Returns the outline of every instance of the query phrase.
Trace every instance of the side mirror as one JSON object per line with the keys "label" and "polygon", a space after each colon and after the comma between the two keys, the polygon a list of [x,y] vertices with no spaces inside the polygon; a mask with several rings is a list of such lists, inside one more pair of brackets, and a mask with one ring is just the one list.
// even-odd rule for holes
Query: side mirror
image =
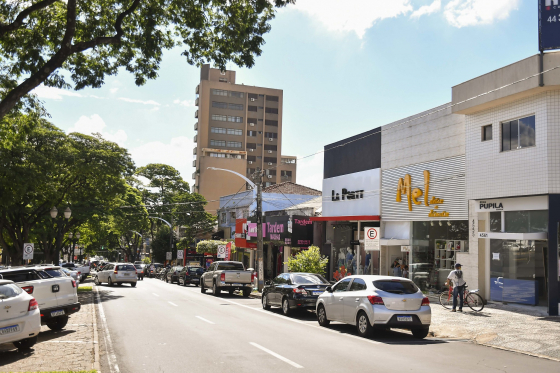
{"label": "side mirror", "polygon": [[328,286],[325,290],[330,293],[334,292],[333,291],[331,286]]}

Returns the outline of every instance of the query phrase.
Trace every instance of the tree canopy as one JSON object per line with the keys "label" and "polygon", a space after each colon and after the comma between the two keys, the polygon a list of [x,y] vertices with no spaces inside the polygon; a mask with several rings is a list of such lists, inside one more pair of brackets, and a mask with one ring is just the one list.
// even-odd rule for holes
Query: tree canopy
{"label": "tree canopy", "polygon": [[296,0],[91,0],[79,2],[75,0],[0,0],[0,115],[1,119],[19,105],[31,103],[22,101],[31,91],[42,83],[51,87],[81,89],[85,87],[99,88],[107,76],[114,75],[122,68],[133,74],[136,85],[142,85],[149,79],[156,79],[164,50],[179,46],[183,48],[182,54],[189,64],[213,63],[223,70],[230,61],[237,65],[250,67],[254,65],[255,57],[261,55],[264,42],[263,36],[271,30],[270,21],[275,17],[275,7],[282,7]]}

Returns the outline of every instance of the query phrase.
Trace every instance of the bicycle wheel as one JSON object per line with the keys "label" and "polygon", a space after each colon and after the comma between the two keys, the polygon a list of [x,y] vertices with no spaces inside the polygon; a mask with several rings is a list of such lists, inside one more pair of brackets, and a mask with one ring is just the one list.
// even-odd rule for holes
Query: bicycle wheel
{"label": "bicycle wheel", "polygon": [[479,294],[473,293],[468,293],[465,299],[466,303],[473,311],[478,312],[482,311],[484,307],[484,303],[482,298]]}
{"label": "bicycle wheel", "polygon": [[453,298],[452,293],[449,293],[449,291],[444,291],[440,293],[439,299],[440,303],[443,307],[447,309],[451,309],[453,304]]}

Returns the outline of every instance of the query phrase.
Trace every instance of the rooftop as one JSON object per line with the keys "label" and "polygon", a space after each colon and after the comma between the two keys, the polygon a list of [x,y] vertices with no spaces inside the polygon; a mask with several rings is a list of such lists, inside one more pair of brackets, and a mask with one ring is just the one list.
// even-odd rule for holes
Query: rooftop
{"label": "rooftop", "polygon": [[287,194],[308,195],[312,195],[321,196],[322,192],[318,190],[301,185],[289,181],[270,186],[263,189],[263,193],[280,193]]}

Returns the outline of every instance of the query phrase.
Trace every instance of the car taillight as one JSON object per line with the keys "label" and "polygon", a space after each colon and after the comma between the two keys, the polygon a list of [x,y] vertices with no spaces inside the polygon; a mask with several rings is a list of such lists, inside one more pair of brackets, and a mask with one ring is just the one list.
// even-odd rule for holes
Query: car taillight
{"label": "car taillight", "polygon": [[306,295],[308,294],[306,290],[305,289],[295,288],[294,287],[293,292],[297,294]]}
{"label": "car taillight", "polygon": [[30,300],[29,304],[28,311],[32,311],[33,310],[38,309],[38,304],[36,300],[35,299],[31,299],[33,300]]}
{"label": "car taillight", "polygon": [[78,276],[81,276],[81,272],[78,272]]}
{"label": "car taillight", "polygon": [[256,273],[253,272],[251,275],[251,282],[254,282],[256,277]]}
{"label": "car taillight", "polygon": [[367,296],[367,297],[369,301],[372,305],[384,305],[384,303],[382,297],[376,296]]}
{"label": "car taillight", "polygon": [[429,306],[430,304],[429,298],[425,297],[424,297],[422,301],[421,306]]}
{"label": "car taillight", "polygon": [[76,288],[77,284],[76,286],[76,282],[73,278],[72,280],[72,287],[75,288]]}
{"label": "car taillight", "polygon": [[114,271],[114,274],[118,274],[118,272],[116,268]]}
{"label": "car taillight", "polygon": [[225,273],[222,273],[220,276],[220,281],[225,282]]}
{"label": "car taillight", "polygon": [[34,288],[33,286],[25,286],[21,288],[29,294],[33,294]]}

